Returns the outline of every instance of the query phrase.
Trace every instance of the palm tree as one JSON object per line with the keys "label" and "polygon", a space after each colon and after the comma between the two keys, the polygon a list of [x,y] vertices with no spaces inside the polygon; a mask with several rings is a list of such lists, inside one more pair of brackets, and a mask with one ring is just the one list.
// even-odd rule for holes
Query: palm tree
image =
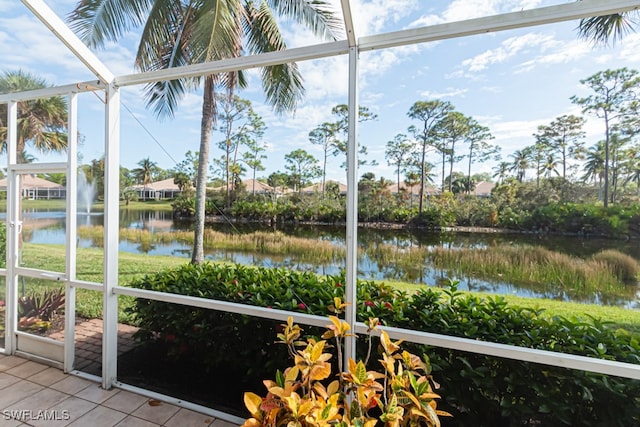
{"label": "palm tree", "polygon": [[137,164],[140,167],[135,169],[131,172],[133,172],[138,182],[143,184],[146,192],[146,186],[152,182],[155,174],[158,168],[157,164],[148,158],[140,160]]}
{"label": "palm tree", "polygon": [[513,159],[513,163],[511,164],[510,171],[516,173],[516,178],[519,182],[523,182],[525,178],[526,170],[530,166],[529,163],[531,154],[530,147],[526,147],[521,150],[517,150],[509,156]]}
{"label": "palm tree", "polygon": [[584,39],[588,40],[597,45],[612,43],[622,39],[627,34],[634,31],[640,17],[638,10],[634,10],[615,14],[585,18],[580,21],[578,28],[579,36]]}
{"label": "palm tree", "polygon": [[[25,149],[28,144],[41,152],[54,151],[64,151],[67,147],[67,105],[64,97],[52,97],[18,102],[17,147],[17,163],[24,163],[28,160]],[[0,93],[11,93],[45,88],[50,86],[46,81],[22,70],[6,72],[0,76]],[[7,151],[7,130],[7,105],[3,103],[0,107],[0,151]]]}
{"label": "palm tree", "polygon": [[[70,16],[72,27],[90,47],[102,47],[107,40],[115,40],[127,33],[132,27],[143,26],[135,64],[142,72],[210,61],[238,57],[245,53],[254,54],[282,50],[287,48],[275,16],[290,18],[309,27],[316,35],[329,39],[336,39],[342,28],[323,0],[276,0],[257,2],[250,0],[220,1],[197,1],[187,2],[175,0],[133,0],[117,2],[109,0],[80,1]],[[172,117],[179,101],[190,88],[199,86],[204,80],[198,171],[196,185],[196,206],[192,263],[198,264],[204,261],[203,243],[206,187],[211,131],[214,124],[217,110],[216,93],[232,94],[237,88],[246,86],[247,82],[242,71],[156,82],[145,87],[147,103],[160,118]],[[294,110],[303,93],[302,79],[296,64],[289,63],[266,67],[262,71],[262,83],[267,102],[279,113]]]}
{"label": "palm tree", "polygon": [[511,168],[511,164],[505,161],[501,161],[494,169],[494,173],[495,172],[492,176],[493,178],[497,178],[498,179],[498,183],[501,184],[508,175],[509,172]]}

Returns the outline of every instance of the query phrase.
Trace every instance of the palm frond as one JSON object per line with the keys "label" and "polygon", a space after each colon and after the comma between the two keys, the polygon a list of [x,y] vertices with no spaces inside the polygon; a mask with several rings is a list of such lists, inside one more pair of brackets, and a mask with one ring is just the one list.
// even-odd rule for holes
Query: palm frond
{"label": "palm frond", "polygon": [[242,23],[245,19],[244,10],[240,1],[213,0],[203,2],[202,7],[196,8],[197,12],[190,42],[195,43],[202,50],[195,52],[200,56],[194,57],[194,62],[201,62],[238,57],[242,55]]}
{"label": "palm frond", "polygon": [[187,80],[181,79],[174,79],[176,80],[154,82],[146,85],[144,90],[145,98],[147,106],[151,108],[155,116],[159,119],[172,118],[179,102],[189,88]]}
{"label": "palm frond", "polygon": [[634,16],[638,12],[628,12],[585,18],[581,20],[578,27],[578,32],[580,37],[591,42],[595,45],[602,45],[615,44],[615,42],[620,40],[627,34],[635,31],[635,27],[638,25],[638,21]]}
{"label": "palm frond", "polygon": [[154,4],[154,0],[84,0],[79,2],[77,6],[67,17],[70,27],[80,38],[84,43],[93,48],[102,48],[106,41],[115,41],[129,30],[142,24],[145,20],[150,7]]}
{"label": "palm frond", "polygon": [[302,78],[296,63],[289,63],[274,66],[266,67],[262,70],[262,81],[267,103],[273,106],[276,113],[281,114],[288,111],[295,111],[298,103],[302,98],[305,92],[302,82]]}
{"label": "palm frond", "polygon": [[136,67],[142,71],[149,71],[190,64],[189,28],[192,24],[191,16],[192,12],[189,8],[183,7],[180,1],[157,1],[150,11],[141,35],[135,62]]}
{"label": "palm frond", "polygon": [[[296,64],[282,64],[266,67],[262,71],[262,82],[268,104],[272,105],[277,113],[282,113],[288,111],[294,111],[298,103],[304,94],[304,89],[302,83],[302,77]],[[244,25],[247,36],[247,49],[254,54],[283,50],[287,48],[274,15],[266,2],[262,2],[261,7],[257,9],[250,4],[246,6],[247,20]]]}
{"label": "palm frond", "polygon": [[278,14],[290,18],[297,22],[302,24],[309,28],[315,35],[328,40],[337,40],[344,37],[344,28],[342,20],[338,19],[329,3],[321,0],[263,0]]}

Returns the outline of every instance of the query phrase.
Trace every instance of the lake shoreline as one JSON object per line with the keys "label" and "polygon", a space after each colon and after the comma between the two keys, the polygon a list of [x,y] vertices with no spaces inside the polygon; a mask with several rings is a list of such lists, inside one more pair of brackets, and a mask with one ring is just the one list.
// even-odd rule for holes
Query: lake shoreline
{"label": "lake shoreline", "polygon": [[[628,241],[640,239],[640,233],[617,236],[609,234],[595,233],[587,231],[575,232],[560,232],[543,228],[535,230],[530,230],[473,226],[459,226],[429,227],[417,224],[406,224],[382,222],[358,222],[358,228],[400,230],[404,229],[411,230],[423,230],[431,232],[452,233],[469,233],[498,234],[529,235],[542,237],[547,236],[562,236],[571,237],[618,240]],[[332,226],[342,226],[346,227],[346,222],[336,222],[332,223],[315,221],[295,221],[277,222],[265,220],[254,220],[231,218],[219,216],[206,216],[205,223],[255,224],[266,224],[275,228],[279,225]],[[181,221],[194,221],[193,217],[180,216],[175,218]]]}

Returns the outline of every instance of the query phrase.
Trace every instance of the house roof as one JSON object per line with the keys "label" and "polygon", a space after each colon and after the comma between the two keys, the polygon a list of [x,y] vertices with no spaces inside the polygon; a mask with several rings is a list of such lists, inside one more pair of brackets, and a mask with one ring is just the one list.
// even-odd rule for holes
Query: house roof
{"label": "house roof", "polygon": [[[31,175],[22,175],[22,181],[21,179],[23,189],[33,189],[37,188],[44,189],[61,189],[66,187],[63,185],[49,181],[48,180]],[[7,189],[7,178],[2,178],[4,179],[0,179],[0,188]]]}
{"label": "house roof", "polygon": [[[301,192],[304,193],[310,193],[321,192],[322,190],[322,183],[316,183],[302,189]],[[328,179],[325,183],[325,189],[330,184],[337,184],[341,193],[346,193],[347,191],[347,186],[337,181],[329,180]]]}
{"label": "house roof", "polygon": [[[247,192],[251,192],[255,182],[255,189],[256,193],[260,193],[275,192],[274,188],[260,181],[251,179],[246,179],[242,181],[242,182]],[[226,186],[222,185],[217,187],[208,187],[208,190],[217,191],[221,191],[225,190]]]}
{"label": "house roof", "polygon": [[[389,190],[392,194],[396,194],[402,191],[407,193],[411,192],[412,195],[418,196],[420,193],[420,185],[419,183],[412,186],[408,186],[405,182],[401,182],[399,187],[397,183],[389,186]],[[425,185],[425,194],[429,195],[438,194],[441,192],[434,187],[428,186],[430,185]]]}
{"label": "house roof", "polygon": [[495,183],[485,181],[481,181],[477,183],[475,187],[474,194],[479,195],[490,195],[492,190],[495,186]]}
{"label": "house roof", "polygon": [[135,190],[140,190],[163,191],[181,191],[177,184],[176,185],[173,178],[169,178],[164,180],[163,180],[147,184],[148,185],[141,185],[143,184],[136,185],[129,187]]}
{"label": "house roof", "polygon": [[251,192],[255,187],[255,192],[260,193],[273,192],[274,190],[272,187],[260,181],[252,179],[247,179],[242,181],[242,182],[245,187],[246,191]]}

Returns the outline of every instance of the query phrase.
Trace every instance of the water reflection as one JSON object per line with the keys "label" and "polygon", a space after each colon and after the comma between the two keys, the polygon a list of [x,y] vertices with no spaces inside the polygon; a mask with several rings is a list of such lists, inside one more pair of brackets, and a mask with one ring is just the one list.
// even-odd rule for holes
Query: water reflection
{"label": "water reflection", "polygon": [[[447,287],[449,277],[443,272],[422,263],[403,265],[376,253],[373,249],[389,245],[400,251],[407,251],[416,248],[483,248],[504,245],[539,245],[551,250],[585,258],[603,249],[616,249],[640,260],[640,246],[636,242],[612,240],[557,237],[547,236],[541,239],[532,235],[489,234],[471,233],[436,233],[423,230],[359,228],[358,233],[358,244],[370,255],[361,255],[358,261],[358,275],[362,278],[384,280],[397,280],[412,283]],[[460,280],[459,289],[567,301],[575,301],[640,308],[640,292],[637,285],[631,285],[625,290],[614,295],[603,293],[588,295],[572,294],[565,290],[557,290],[550,285],[525,287],[497,281],[491,282],[462,276],[450,278]],[[324,264],[313,264],[294,257],[280,257],[224,250],[206,251],[206,259],[270,267],[282,267],[325,274],[338,274],[345,266],[345,260]],[[24,211],[25,242],[53,244],[65,244],[65,213],[57,211]],[[125,209],[120,211],[120,227],[145,230],[152,232],[190,230],[192,223],[175,221],[170,211],[130,211]],[[277,229],[287,234],[298,237],[326,240],[338,245],[346,245],[345,226],[292,225]],[[120,241],[119,251],[152,255],[163,255],[190,258],[191,246],[176,242],[164,244],[157,243]],[[258,224],[236,224],[214,223],[206,226],[218,231],[229,233],[274,230],[269,226]],[[103,225],[103,214],[78,215],[78,225]],[[78,247],[102,247],[102,239],[78,239]]]}

